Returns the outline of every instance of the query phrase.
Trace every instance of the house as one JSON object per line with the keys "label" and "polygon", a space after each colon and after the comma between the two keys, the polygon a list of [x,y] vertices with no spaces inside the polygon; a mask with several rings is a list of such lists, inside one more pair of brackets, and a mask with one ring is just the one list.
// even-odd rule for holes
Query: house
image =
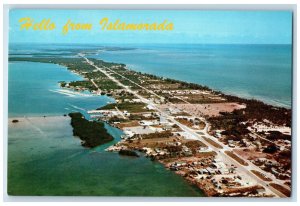
{"label": "house", "polygon": [[216,174],[215,170],[214,170],[210,168],[206,168],[206,169],[210,175]]}
{"label": "house", "polygon": [[146,108],[150,110],[155,110],[155,107],[151,105],[147,105]]}
{"label": "house", "polygon": [[126,117],[130,116],[130,113],[128,111],[124,110],[123,112],[124,116],[128,116]]}
{"label": "house", "polygon": [[139,125],[145,126],[149,126],[156,125],[159,123],[156,121],[151,121],[143,120],[139,122],[141,124]]}
{"label": "house", "polygon": [[135,133],[130,130],[125,130],[124,133],[124,137],[129,138],[133,137]]}
{"label": "house", "polygon": [[143,102],[139,99],[132,99],[131,101],[134,103],[138,103]]}
{"label": "house", "polygon": [[209,151],[209,147],[205,146],[201,147],[199,147],[198,152],[205,152]]}
{"label": "house", "polygon": [[159,119],[160,123],[161,124],[165,124],[169,123],[165,117],[161,116],[160,117],[160,121]]}

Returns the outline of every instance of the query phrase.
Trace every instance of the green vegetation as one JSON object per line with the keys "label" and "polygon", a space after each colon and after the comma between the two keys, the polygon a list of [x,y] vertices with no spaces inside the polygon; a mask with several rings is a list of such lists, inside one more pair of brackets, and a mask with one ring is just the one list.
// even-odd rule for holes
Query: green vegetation
{"label": "green vegetation", "polygon": [[248,163],[242,159],[237,156],[237,155],[230,151],[225,151],[226,154],[235,160],[239,163],[244,166],[248,166]]}
{"label": "green vegetation", "polygon": [[173,84],[180,84],[180,89],[185,89],[200,90],[204,90],[211,91],[211,89],[206,86],[203,86],[198,84],[185,82],[184,81],[176,80],[167,78],[163,80],[165,81],[165,82]]}
{"label": "green vegetation", "polygon": [[196,154],[200,146],[201,147],[206,147],[206,146],[203,142],[196,140],[192,140],[185,143],[186,148],[187,146],[190,150],[191,148],[192,153],[195,154]]}
{"label": "green vegetation", "polygon": [[127,65],[119,63],[106,62],[102,60],[96,59],[91,59],[95,64],[96,65],[99,67],[110,67],[114,66],[120,68],[120,69],[125,67]]}
{"label": "green vegetation", "polygon": [[97,109],[98,110],[104,110],[115,109],[116,107],[120,110],[126,110],[128,112],[132,113],[145,112],[150,111],[146,108],[146,104],[142,103],[133,103],[126,102],[122,103],[113,103],[109,104]]}
{"label": "green vegetation", "polygon": [[120,155],[124,155],[129,156],[139,157],[139,156],[136,152],[131,150],[127,150],[123,149],[124,150],[120,150],[119,153]]}
{"label": "green vegetation", "polygon": [[[9,61],[27,61],[31,62],[50,63],[58,64],[64,66],[65,66],[70,70],[80,73],[90,73],[95,72],[95,68],[92,66],[86,63],[86,61],[82,58],[67,58],[59,57],[61,58],[53,57],[11,57],[10,56]],[[117,66],[124,67],[124,65],[122,64],[110,63],[95,59],[90,59],[97,65],[102,67],[106,67]]]}
{"label": "green vegetation", "polygon": [[[223,130],[229,138],[238,140],[248,134],[250,132],[245,128],[252,125],[244,125],[240,122],[246,122],[250,120],[259,121],[268,120],[273,123],[279,125],[284,125],[291,128],[291,109],[280,108],[268,105],[260,101],[244,99],[230,95],[226,95],[216,91],[213,91],[208,87],[172,79],[159,77],[151,74],[147,74],[126,69],[126,65],[117,63],[105,62],[101,60],[91,58],[90,60],[94,62],[94,64],[108,71],[109,69],[117,72],[134,82],[152,89],[153,85],[156,85],[156,87],[168,90],[181,89],[190,90],[201,90],[210,91],[211,95],[210,96],[189,94],[184,95],[190,103],[196,103],[229,102],[236,102],[240,104],[245,104],[246,108],[234,111],[230,113],[223,112],[220,116],[208,118],[212,130]],[[10,57],[8,61],[24,61],[39,62],[59,64],[67,67],[68,69],[78,73],[88,79],[94,79],[94,80],[101,90],[106,90],[102,93],[112,95],[111,90],[121,89],[116,83],[107,78],[104,74],[94,69],[96,68],[86,63],[84,59],[80,58],[65,58],[43,57]],[[118,75],[112,73],[112,75],[124,84],[132,87],[132,89],[138,89],[138,94],[147,98],[151,97],[149,93],[142,90],[134,84]],[[155,91],[172,103],[181,103],[182,101],[172,95]],[[79,85],[83,84],[88,89],[94,89],[94,86],[88,81],[80,81],[78,82],[73,82],[72,85]],[[223,99],[211,99],[214,95],[218,95],[218,97]],[[272,139],[277,138],[274,134],[269,138]],[[287,139],[290,137],[286,136],[281,138]],[[77,49],[71,52],[80,52]],[[129,112],[133,112],[126,108]],[[61,83],[62,86],[66,84]],[[161,87],[160,85],[166,85]]]}
{"label": "green vegetation", "polygon": [[[94,79],[95,83],[98,85],[101,90],[107,90],[122,89],[116,83],[112,81],[101,72],[99,71],[95,71],[94,67],[86,63],[84,59],[80,58],[64,58],[42,57],[11,57],[8,61],[25,61],[45,63],[52,63],[61,65],[67,67],[67,69],[80,74],[88,80],[79,81],[75,81],[68,83],[72,87],[81,87],[82,89],[86,89],[90,91],[98,89],[88,79]],[[103,61],[99,60],[91,59],[95,62],[100,66],[115,66],[122,67],[122,64],[107,63]],[[66,82],[60,82],[62,87],[66,87]]]}
{"label": "green vegetation", "polygon": [[216,117],[212,117],[208,118],[208,120],[211,126],[211,130],[219,130],[217,129],[223,130],[225,130],[220,133],[224,136],[224,142],[228,142],[228,140],[230,140],[239,141],[247,136],[250,132],[247,128],[247,127],[252,125],[243,124],[244,121],[245,123],[248,119],[245,116],[243,111],[239,110],[235,110],[231,113],[227,112],[220,112],[221,115]]}
{"label": "green vegetation", "polygon": [[162,132],[158,132],[146,134],[138,135],[141,136],[142,139],[147,139],[162,138],[169,138],[173,136],[173,134],[169,131],[164,131]]}
{"label": "green vegetation", "polygon": [[125,85],[128,86],[132,87],[130,88],[133,89],[140,89],[140,87],[130,81],[126,79],[121,79],[120,82]]}
{"label": "green vegetation", "polygon": [[265,176],[265,175],[260,172],[255,170],[251,170],[252,174],[253,173],[261,179],[265,181],[270,181],[273,179],[269,179],[271,178]]}
{"label": "green vegetation", "polygon": [[91,79],[98,79],[107,78],[106,75],[99,71],[94,71],[92,72],[86,73],[85,76],[86,78]]}
{"label": "green vegetation", "polygon": [[97,85],[98,85],[101,90],[112,90],[121,89],[121,87],[116,84],[116,83],[111,80],[107,78],[105,80],[104,78],[99,80],[94,80]]}
{"label": "green vegetation", "polygon": [[285,140],[291,140],[291,135],[287,135],[282,133],[278,131],[268,131],[269,134],[266,135],[266,138],[273,141],[276,140],[280,140],[278,139]]}
{"label": "green vegetation", "polygon": [[[91,83],[93,82],[87,81],[73,81],[69,83],[69,86],[72,87],[77,87],[89,90],[90,91],[97,90],[97,88]],[[62,84],[61,86],[63,87]]]}
{"label": "green vegetation", "polygon": [[65,87],[67,83],[65,81],[61,81],[59,82],[61,87]]}
{"label": "green vegetation", "polygon": [[45,57],[11,57],[10,56],[9,61],[27,61],[32,62],[49,63],[58,64],[66,67],[70,70],[80,73],[85,72],[91,72],[95,69],[91,65],[87,64],[84,59],[80,58],[63,58]]}
{"label": "green vegetation", "polygon": [[113,138],[107,131],[104,126],[104,122],[89,121],[86,119],[84,117],[81,113],[70,113],[69,115],[71,118],[71,124],[73,128],[73,134],[74,136],[78,136],[83,142],[82,144],[83,146],[92,148],[111,141],[113,140]]}
{"label": "green vegetation", "polygon": [[227,95],[222,94],[221,96],[227,99],[227,101],[232,102],[237,102],[241,104],[246,104],[246,108],[236,111],[233,112],[239,120],[243,121],[248,120],[253,120],[262,121],[266,119],[277,125],[284,125],[288,127],[291,127],[292,115],[291,109],[281,108],[283,107],[277,107],[270,105],[264,103],[260,101],[252,99],[251,100],[245,99],[240,98],[235,96]]}
{"label": "green vegetation", "polygon": [[127,100],[131,100],[135,98],[135,96],[131,93],[127,92],[124,90],[121,91],[114,94],[118,97],[116,98],[121,101],[122,102],[124,102],[127,98]]}
{"label": "green vegetation", "polygon": [[203,138],[209,143],[215,147],[219,149],[223,149],[223,147],[219,144],[211,139],[204,136],[201,137]]}

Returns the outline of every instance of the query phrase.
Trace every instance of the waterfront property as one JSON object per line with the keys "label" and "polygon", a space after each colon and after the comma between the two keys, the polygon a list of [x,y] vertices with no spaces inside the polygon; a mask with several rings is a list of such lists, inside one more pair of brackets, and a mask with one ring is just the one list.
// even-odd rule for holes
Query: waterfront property
{"label": "waterfront property", "polygon": [[[33,58],[15,57],[10,60],[19,61],[50,62],[64,65],[70,70],[84,77],[84,80],[59,83],[62,88],[83,92],[88,91],[113,97],[116,102],[87,111],[90,114],[96,114],[93,119],[107,122],[111,125],[119,128],[124,131],[123,139],[110,147],[106,151],[120,151],[120,154],[135,154],[136,150],[144,152],[146,156],[161,163],[201,189],[207,196],[230,196],[285,197],[290,188],[290,149],[288,140],[290,140],[291,110],[273,106],[254,100],[249,100],[221,93],[200,85],[171,79],[167,79],[152,75],[139,73],[132,70],[128,70],[124,64],[107,63],[101,60],[87,58],[83,52],[79,54],[80,58]],[[248,146],[253,148],[252,153],[258,156],[263,153],[268,160],[262,163],[247,155]],[[282,133],[283,130],[264,130],[257,126],[267,123],[269,128],[285,128],[286,132]],[[275,139],[279,141],[280,149],[271,142]],[[248,173],[249,168],[255,169],[255,173]],[[153,89],[153,81],[158,87]],[[270,158],[267,154],[273,154],[274,158]],[[282,184],[282,189],[276,186]],[[269,187],[270,180],[273,186]],[[224,178],[219,178],[220,174]]]}

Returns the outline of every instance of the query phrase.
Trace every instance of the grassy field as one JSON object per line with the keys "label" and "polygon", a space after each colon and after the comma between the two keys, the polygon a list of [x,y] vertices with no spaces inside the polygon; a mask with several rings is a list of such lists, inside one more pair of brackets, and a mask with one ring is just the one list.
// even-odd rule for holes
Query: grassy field
{"label": "grassy field", "polygon": [[251,170],[252,174],[253,173],[261,179],[265,181],[271,181],[271,179],[265,176],[265,175],[260,172],[255,170]]}
{"label": "grassy field", "polygon": [[228,151],[225,151],[226,154],[241,164],[245,166],[248,166],[248,163],[242,159],[237,156],[237,155],[232,152]]}
{"label": "grassy field", "polygon": [[223,148],[221,145],[214,141],[209,138],[202,136],[205,140],[215,147],[220,149],[224,149]]}

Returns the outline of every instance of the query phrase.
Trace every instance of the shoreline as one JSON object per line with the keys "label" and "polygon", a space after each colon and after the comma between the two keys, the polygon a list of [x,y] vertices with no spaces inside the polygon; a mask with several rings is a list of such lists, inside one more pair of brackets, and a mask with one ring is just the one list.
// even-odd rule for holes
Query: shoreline
{"label": "shoreline", "polygon": [[[261,96],[257,95],[245,95],[249,92],[245,91],[243,94],[243,92],[229,91],[222,91],[215,88],[209,86],[205,84],[189,81],[182,80],[166,76],[162,75],[157,75],[153,73],[148,73],[146,74],[151,74],[161,78],[167,78],[174,79],[178,81],[182,81],[200,85],[202,86],[206,86],[207,87],[213,91],[224,94],[224,95],[235,96],[242,99],[249,100],[256,100],[261,102],[267,105],[273,106],[275,107],[279,107],[287,109],[292,109],[292,104],[290,105],[283,102],[277,101],[278,100],[267,99]],[[135,68],[134,66],[131,67],[127,66],[126,69],[131,70],[138,72],[140,72],[140,70]],[[292,90],[291,93],[291,103],[293,102],[292,95]]]}
{"label": "shoreline", "polygon": [[[223,95],[224,96],[234,97],[239,99],[243,101],[249,101],[253,100],[259,102],[268,106],[287,109],[288,110],[292,110],[292,105],[290,106],[278,101],[265,99],[260,99],[256,96],[252,96],[248,98],[244,95],[241,93],[242,94],[238,94],[235,92],[225,91],[221,91],[216,89],[212,89],[212,88],[206,85],[193,82],[190,82],[177,79],[173,79],[180,82],[184,82],[202,86],[212,91]],[[21,57],[9,57],[15,60],[10,61],[12,60],[7,61],[10,63],[19,62],[35,62],[49,64],[53,64],[61,66],[72,73],[73,74],[79,77],[83,78],[82,74],[80,74],[74,71],[69,69],[67,65],[51,62],[44,62],[25,60],[16,60],[19,58],[23,58]],[[156,75],[157,74],[148,73],[144,73],[140,72],[143,74],[150,74],[157,77],[165,79],[170,79],[172,78]],[[125,68],[131,71],[138,72],[140,71],[136,70],[129,68]],[[25,59],[36,58],[38,58],[33,56],[31,57],[24,57]],[[59,87],[63,89],[65,87]],[[74,92],[74,94],[77,93],[78,92]],[[52,57],[47,57],[50,58],[54,58]],[[272,105],[271,101],[272,102],[274,103]],[[90,95],[94,95],[96,94],[92,94]],[[278,102],[277,104],[275,103]]]}
{"label": "shoreline", "polygon": [[[252,100],[245,99],[238,97],[230,95],[227,95],[217,91],[215,91],[205,86],[197,85],[199,84],[193,84],[203,88],[207,91],[210,91],[212,94],[221,96],[220,97],[220,98],[224,98],[228,100],[230,102],[237,102],[243,104],[247,104],[247,108],[248,106],[248,104],[252,104],[264,107],[266,109],[273,110],[274,107],[279,113],[285,111],[290,111],[289,109],[281,108],[283,107],[278,107],[266,104],[264,102],[257,100],[250,99]],[[172,80],[170,81],[180,82],[183,84],[187,84],[192,85],[186,82],[176,80]],[[70,69],[67,67],[69,71],[70,71],[78,75],[76,72],[71,69]],[[283,121],[279,121],[279,123],[285,122],[285,119],[281,120]],[[118,99],[114,96],[113,96],[116,101]],[[86,60],[89,64],[89,60],[86,59]],[[160,77],[155,76],[155,78],[159,78]],[[203,192],[204,190],[200,187],[200,188]],[[195,184],[198,186],[199,187],[199,184]],[[143,75],[147,75],[145,74],[140,74]],[[104,74],[106,73],[104,72],[103,72]],[[91,65],[93,65],[92,63]],[[120,85],[122,85],[121,83]]]}
{"label": "shoreline", "polygon": [[[111,158],[108,158],[104,160],[111,161],[113,160],[111,159],[118,159],[118,161],[127,162],[129,163],[124,163],[127,167],[131,167],[132,165],[131,160],[125,157],[121,157],[117,154],[110,154],[109,152],[105,152],[104,149],[99,150],[98,148],[90,150],[85,148],[81,146],[80,141],[80,139],[72,136],[71,132],[72,128],[68,128],[70,134],[68,137],[67,144],[62,144],[60,143],[60,139],[51,138],[53,136],[47,136],[52,139],[54,140],[48,140],[52,142],[57,146],[55,149],[53,145],[47,147],[47,144],[43,144],[43,148],[47,148],[47,153],[52,153],[53,155],[60,146],[61,144],[61,149],[64,149],[66,145],[67,146],[66,148],[72,148],[83,152],[81,153],[86,155],[86,160],[91,159],[89,160],[94,159],[92,162],[96,162],[95,161],[96,156],[100,153],[103,153],[105,157],[106,156],[111,156]],[[26,154],[26,157],[30,155],[31,155],[31,151],[35,151],[40,147],[32,146],[28,146],[29,144],[27,140],[27,139],[31,139],[32,142],[38,142],[41,140],[43,141],[48,138],[43,138],[43,136],[42,135],[40,140],[36,139],[37,135],[30,135],[33,137],[27,137],[27,135],[23,136],[21,132],[24,131],[28,131],[27,127],[35,132],[39,132],[37,130],[32,127],[28,127],[27,122],[23,121],[24,117],[19,117],[21,121],[22,122],[16,123],[11,123],[13,126],[18,128],[13,128],[14,130],[8,129],[19,134],[18,136],[14,135],[15,136],[10,136],[8,137],[13,137],[8,140],[10,141],[14,141],[16,139],[20,139],[20,141],[24,141],[27,143],[26,147],[18,149],[18,148],[14,149],[10,148],[11,150],[10,149],[11,154],[14,154],[17,150],[19,155],[24,158],[20,150]],[[150,169],[153,168],[153,173],[157,172],[157,168],[159,165],[159,170],[157,174],[154,175],[158,176],[162,174],[159,173],[163,172],[164,177],[173,177],[172,181],[177,181],[178,179],[178,184],[176,182],[174,183],[175,185],[180,185],[184,186],[182,190],[179,191],[184,191],[182,198],[183,197],[189,197],[194,196],[193,194],[197,195],[197,196],[202,197],[203,193],[201,193],[197,187],[190,184],[180,177],[180,178],[177,177],[173,178],[177,174],[172,174],[165,176],[167,174],[171,172],[167,171],[164,170],[166,170],[158,161],[156,166],[151,166],[151,163],[147,164],[147,168],[150,167]],[[53,126],[57,123],[56,119],[58,118],[54,117],[47,117],[44,119],[45,118],[41,116],[39,117],[32,117],[34,124],[35,122],[40,125],[41,121],[40,120],[50,121],[53,122]],[[18,189],[13,189],[17,186],[12,187],[16,184],[14,179],[11,178],[7,181],[10,181],[10,190],[9,190],[11,195],[20,195],[20,192]],[[66,159],[71,158],[73,158],[74,164],[78,165],[77,164],[76,156],[77,152],[75,153],[66,153],[70,155],[65,156],[65,153],[62,157],[66,164],[69,164],[69,160]],[[15,159],[13,155],[10,155],[10,168],[15,168],[16,163],[16,159]],[[98,193],[93,193],[94,196],[103,196],[100,194],[104,194],[104,196],[111,196],[112,194],[102,193],[100,193],[103,191],[99,190],[102,191]],[[21,193],[23,195],[35,195],[36,190],[30,190],[30,192],[26,193]],[[43,124],[43,128],[41,128],[42,132],[45,129],[49,132],[48,128],[51,126],[47,124]],[[40,189],[41,191],[39,194],[43,196],[46,195],[47,197],[47,193],[43,192],[45,188],[41,187]],[[34,168],[35,165],[45,165],[43,160],[42,158],[39,162],[32,166]],[[180,192],[176,191],[178,192],[173,192],[172,191],[171,196],[180,196]],[[63,119],[68,119],[68,117],[59,116],[58,119],[62,119],[63,122],[65,120]],[[78,195],[83,196],[90,196],[90,194],[85,193],[83,194],[77,193]],[[18,182],[18,186],[24,185],[21,187],[28,188],[22,183],[23,179],[20,184],[20,182]],[[156,187],[158,186],[153,183],[150,188],[158,188]],[[117,190],[113,196],[124,196],[124,192],[123,195],[118,195]],[[150,162],[148,161],[150,160],[143,157],[143,162]],[[49,180],[45,181],[41,183],[49,185]],[[171,185],[170,184],[172,183],[169,183],[170,186],[166,186],[169,190],[173,189]],[[79,180],[78,179],[74,180],[74,186],[78,185],[79,184],[75,182]],[[61,194],[60,192],[59,195],[65,195],[64,190],[61,190]],[[119,169],[119,168],[118,164],[115,164],[115,170]],[[135,185],[136,187],[143,184],[140,179],[139,181],[139,185]],[[168,193],[164,190],[164,196],[168,197]],[[105,148],[109,146],[110,143],[106,143],[109,145],[103,145],[99,146],[101,147],[105,146]],[[95,176],[95,171],[91,171],[91,175]],[[102,159],[98,159],[98,164],[101,164]],[[50,175],[53,170],[53,168],[50,170],[48,170]],[[73,191],[74,192],[72,189],[67,190],[69,193]],[[9,118],[9,122],[15,118]],[[19,158],[18,157],[17,162],[21,163]],[[162,178],[158,178],[155,180],[163,180]],[[132,169],[129,171],[136,172],[134,171],[136,170]],[[65,124],[69,126],[69,121]],[[137,160],[138,165],[141,160]],[[126,169],[127,168],[122,165],[122,168]],[[75,166],[76,170],[80,166]],[[100,185],[96,186],[101,188],[101,184],[98,184]],[[97,180],[101,181],[100,176]],[[56,164],[52,166],[54,167],[58,166]],[[71,182],[67,182],[62,184],[67,184]],[[54,175],[58,175],[57,171]],[[88,187],[84,185],[85,188],[88,189]],[[75,193],[71,193],[75,195],[77,191],[76,190]],[[146,194],[142,195],[140,195],[140,196],[146,196]],[[70,145],[71,144],[74,146],[70,147],[69,147]],[[154,195],[149,195],[150,198]],[[59,135],[61,138],[63,138],[63,136]],[[84,167],[90,167],[86,165],[85,165]],[[108,172],[107,177],[110,176]],[[121,188],[127,189],[129,189],[125,187]],[[130,194],[129,192],[129,196],[133,194],[132,193]],[[84,152],[88,150],[88,153]],[[39,154],[35,154],[36,157]],[[106,163],[107,166],[110,163]],[[71,170],[74,167],[70,167]],[[54,195],[57,193],[51,193]],[[186,195],[190,193],[190,196]],[[125,179],[126,175],[122,175],[124,176]],[[70,143],[70,139],[71,141],[73,143]],[[150,172],[146,170],[145,172]],[[139,196],[139,195],[134,195],[135,196]],[[134,179],[131,181],[135,181]],[[165,183],[161,183],[159,184],[163,184]],[[33,184],[34,186],[37,184]],[[119,188],[118,186],[115,188]],[[101,172],[101,169],[100,171],[97,172]],[[15,175],[12,176],[16,177]],[[63,175],[66,176],[67,178],[67,175]],[[83,184],[78,183],[81,185]],[[33,148],[33,150],[30,149]],[[105,168],[102,169],[105,170]],[[143,188],[143,186],[140,187]],[[51,160],[49,159],[52,162]]]}

